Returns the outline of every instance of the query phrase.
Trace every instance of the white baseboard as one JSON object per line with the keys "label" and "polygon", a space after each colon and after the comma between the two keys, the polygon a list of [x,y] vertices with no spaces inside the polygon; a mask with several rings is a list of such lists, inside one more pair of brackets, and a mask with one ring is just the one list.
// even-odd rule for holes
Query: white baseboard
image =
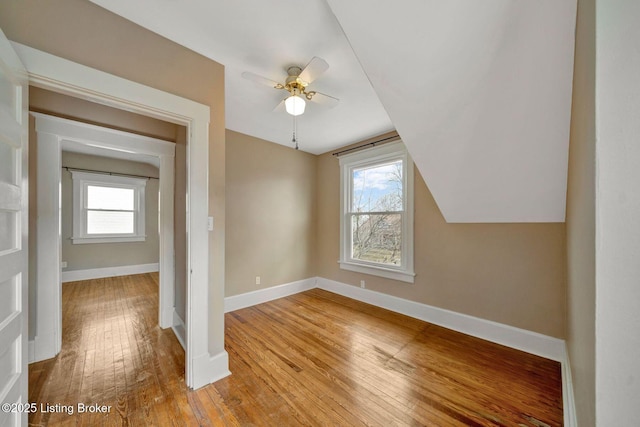
{"label": "white baseboard", "polygon": [[225,312],[231,311],[312,289],[316,287],[434,324],[495,343],[560,362],[562,370],[564,425],[568,427],[576,427],[577,423],[569,357],[564,340],[499,323],[408,300],[319,277],[317,277],[262,290],[225,298]]}
{"label": "white baseboard", "polygon": [[185,324],[183,320],[174,309],[173,312],[173,322],[172,329],[183,349],[186,351],[186,345],[185,347],[186,339],[186,333]]}
{"label": "white baseboard", "polygon": [[39,362],[45,360],[55,357],[57,355],[56,351],[55,338],[53,334],[42,334],[35,337],[33,340],[29,340],[28,345],[28,351],[29,363]]}
{"label": "white baseboard", "polygon": [[163,307],[162,314],[161,312],[160,322],[159,326],[163,329],[169,328],[174,326],[174,323],[175,307],[171,306],[172,307]]}
{"label": "white baseboard", "polygon": [[61,277],[63,283],[74,281],[87,280],[110,277],[123,276],[127,275],[140,274],[159,271],[159,263],[153,263],[149,264],[132,265],[113,267],[79,270],[63,271]]}
{"label": "white baseboard", "polygon": [[228,352],[224,351],[212,356],[208,353],[194,359],[192,386],[191,386],[194,390],[214,382],[231,375],[231,373],[228,368]]}
{"label": "white baseboard", "polygon": [[564,340],[559,339],[522,329],[475,317],[404,299],[323,278],[317,278],[317,287],[335,293],[415,318],[466,334],[553,360],[562,362],[564,357]]}
{"label": "white baseboard", "polygon": [[569,357],[565,341],[552,337],[487,320],[407,300],[346,284],[318,277],[316,287],[393,311],[450,329],[513,348],[560,362],[562,371],[562,386],[564,427],[577,427],[577,420]]}
{"label": "white baseboard", "polygon": [[316,287],[316,277],[302,280],[272,287],[224,298],[224,309],[225,313],[259,304],[312,289]]}
{"label": "white baseboard", "polygon": [[571,368],[568,350],[565,345],[564,352],[564,358],[562,362],[562,391],[563,399],[564,421],[564,427],[577,427],[577,417],[575,405],[575,400],[572,379]]}

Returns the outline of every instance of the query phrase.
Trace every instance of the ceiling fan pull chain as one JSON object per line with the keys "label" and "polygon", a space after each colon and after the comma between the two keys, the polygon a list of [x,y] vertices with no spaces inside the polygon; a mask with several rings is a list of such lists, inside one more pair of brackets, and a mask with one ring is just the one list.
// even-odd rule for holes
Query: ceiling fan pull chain
{"label": "ceiling fan pull chain", "polygon": [[293,137],[292,142],[296,143],[295,144],[295,149],[297,150],[299,149],[298,145],[297,132],[297,123],[296,116],[293,116]]}

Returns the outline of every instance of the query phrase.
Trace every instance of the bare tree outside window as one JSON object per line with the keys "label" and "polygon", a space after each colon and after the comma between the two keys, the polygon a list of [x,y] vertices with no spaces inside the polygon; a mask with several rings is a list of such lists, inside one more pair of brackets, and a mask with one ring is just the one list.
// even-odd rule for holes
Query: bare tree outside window
{"label": "bare tree outside window", "polygon": [[402,161],[398,160],[384,164],[380,164],[370,167],[354,169],[351,177],[353,186],[350,215],[351,219],[351,226],[352,246],[351,255],[353,259],[389,265],[401,265],[402,259],[402,226],[404,205],[403,196],[403,180]]}

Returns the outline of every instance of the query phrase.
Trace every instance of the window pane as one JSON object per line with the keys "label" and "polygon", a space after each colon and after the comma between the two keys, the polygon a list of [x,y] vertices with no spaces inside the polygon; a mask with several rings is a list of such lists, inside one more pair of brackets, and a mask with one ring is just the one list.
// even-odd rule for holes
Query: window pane
{"label": "window pane", "polygon": [[401,265],[401,241],[402,219],[401,214],[374,214],[370,215],[353,215],[351,219],[352,251],[352,258],[360,260],[378,263],[394,265]]}
{"label": "window pane", "polygon": [[402,160],[366,168],[354,169],[352,173],[353,189],[352,212],[369,212],[392,211],[401,211],[403,207],[402,198]]}
{"label": "window pane", "polygon": [[95,211],[87,211],[87,234],[130,234],[134,233],[134,213],[132,212]]}
{"label": "window pane", "polygon": [[134,189],[128,188],[109,187],[88,185],[87,188],[87,208],[90,209],[128,210],[134,210]]}

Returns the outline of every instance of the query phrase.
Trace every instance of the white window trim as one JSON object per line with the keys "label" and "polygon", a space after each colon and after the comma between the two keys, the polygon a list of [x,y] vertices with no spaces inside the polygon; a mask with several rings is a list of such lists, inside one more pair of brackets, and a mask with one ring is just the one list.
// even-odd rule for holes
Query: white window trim
{"label": "white window trim", "polygon": [[[73,185],[73,233],[71,239],[73,244],[107,243],[140,242],[146,240],[145,225],[145,191],[147,180],[145,179],[123,176],[119,176],[97,173],[91,173],[71,170]],[[114,234],[90,235],[86,233],[87,227],[87,218],[85,206],[86,188],[91,184],[102,186],[106,185],[115,187],[130,188],[135,189],[135,199],[134,208],[135,212],[134,233],[122,234]]]}
{"label": "white window trim", "polygon": [[[414,209],[413,198],[413,163],[403,143],[399,140],[376,147],[341,156],[340,161],[341,176],[340,229],[340,268],[352,271],[410,283],[414,283],[413,230],[414,223],[413,214]],[[404,206],[402,226],[402,266],[385,266],[351,258],[351,240],[347,209],[350,204],[352,189],[351,171],[355,168],[398,159],[403,161],[403,194]]]}

